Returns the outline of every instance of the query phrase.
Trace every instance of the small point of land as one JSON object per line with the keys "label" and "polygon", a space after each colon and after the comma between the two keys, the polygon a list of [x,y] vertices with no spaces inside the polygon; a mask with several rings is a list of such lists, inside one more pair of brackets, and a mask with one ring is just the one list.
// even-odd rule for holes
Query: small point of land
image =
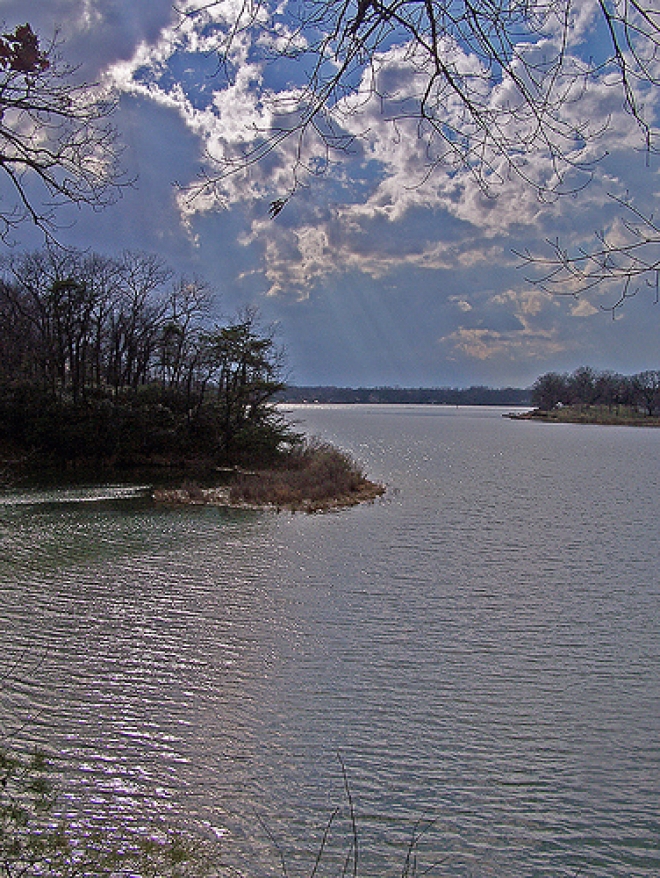
{"label": "small point of land", "polygon": [[205,487],[197,485],[189,485],[179,488],[156,488],[152,493],[153,499],[159,504],[176,507],[185,506],[215,506],[236,509],[266,510],[315,513],[336,510],[374,501],[385,493],[387,487],[364,478],[350,492],[343,494],[331,494],[321,497],[301,497],[294,487],[288,491],[282,488],[281,472],[276,477],[280,486],[277,491],[270,491],[268,486],[272,485],[273,471],[257,471],[252,476],[260,500],[248,499],[239,488],[233,490],[231,486]]}
{"label": "small point of land", "polygon": [[371,481],[349,454],[327,443],[313,440],[283,456],[279,465],[259,469],[223,468],[218,470],[215,484],[188,483],[181,486],[156,489],[152,494],[156,502],[172,505],[212,505],[239,508],[317,512],[343,508],[374,500],[385,493],[385,486]]}

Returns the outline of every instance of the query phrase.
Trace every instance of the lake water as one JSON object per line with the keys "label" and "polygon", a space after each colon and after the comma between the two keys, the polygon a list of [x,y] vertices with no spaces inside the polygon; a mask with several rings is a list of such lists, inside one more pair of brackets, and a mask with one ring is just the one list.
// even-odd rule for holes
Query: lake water
{"label": "lake water", "polygon": [[291,878],[310,875],[326,823],[337,806],[322,874],[334,874],[353,837],[348,806],[354,805],[361,876],[401,875],[411,839],[419,831],[416,872],[442,876],[658,876],[660,867],[660,430],[543,424],[505,420],[501,409],[377,406],[290,407],[301,426],[350,450],[389,492],[377,503],[323,515],[153,507],[140,488],[112,487],[0,495],[0,656],[2,729],[11,738],[36,742],[57,756],[61,807],[84,824],[96,820],[138,827],[157,815],[220,838],[224,859],[250,876],[280,875],[283,856]]}

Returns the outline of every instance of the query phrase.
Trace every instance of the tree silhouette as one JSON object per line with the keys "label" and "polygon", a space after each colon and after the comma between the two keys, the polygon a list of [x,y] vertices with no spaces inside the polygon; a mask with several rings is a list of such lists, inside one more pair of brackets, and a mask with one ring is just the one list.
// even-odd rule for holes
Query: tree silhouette
{"label": "tree silhouette", "polygon": [[115,106],[112,97],[96,86],[75,81],[75,69],[62,62],[55,39],[44,51],[29,23],[0,36],[0,175],[8,186],[0,206],[0,237],[7,242],[13,229],[28,218],[50,237],[55,232],[57,209],[67,203],[100,208],[117,197],[118,188],[125,183],[119,163],[121,153],[116,131],[109,122]]}

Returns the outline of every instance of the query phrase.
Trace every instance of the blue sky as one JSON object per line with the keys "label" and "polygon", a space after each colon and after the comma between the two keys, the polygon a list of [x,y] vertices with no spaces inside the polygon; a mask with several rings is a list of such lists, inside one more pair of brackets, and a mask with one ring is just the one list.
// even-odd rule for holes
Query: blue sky
{"label": "blue sky", "polygon": [[[617,297],[613,290],[573,298],[548,295],[532,285],[515,251],[544,252],[544,240],[559,237],[568,247],[590,242],[596,230],[616,235],[622,212],[611,196],[634,196],[641,209],[651,212],[660,187],[658,162],[644,154],[636,127],[613,90],[593,88],[583,99],[594,125],[608,124],[589,157],[605,155],[594,167],[594,179],[584,191],[545,204],[517,179],[507,179],[489,199],[465,177],[442,168],[423,181],[422,147],[411,130],[391,131],[373,104],[365,105],[352,133],[369,130],[353,151],[323,176],[310,180],[274,221],[268,217],[269,202],[290,187],[290,155],[286,149],[246,175],[228,180],[220,192],[190,201],[175,184],[192,184],[209,165],[208,158],[247,142],[250,126],[264,123],[263,91],[281,96],[290,85],[280,67],[265,67],[248,43],[236,50],[236,77],[230,86],[219,77],[209,29],[220,33],[235,0],[226,0],[208,13],[203,31],[198,20],[179,27],[169,0],[0,0],[0,17],[8,28],[28,20],[45,41],[59,29],[64,57],[79,66],[78,77],[112,83],[121,96],[116,122],[125,146],[124,164],[137,183],[102,214],[74,210],[62,217],[61,241],[107,253],[133,248],[161,254],[178,273],[203,276],[217,292],[217,315],[230,315],[245,304],[257,304],[266,323],[275,323],[288,355],[291,381],[300,384],[432,386],[481,384],[526,386],[546,370],[570,370],[583,364],[630,373],[660,366],[660,307],[644,289],[613,317],[601,309]],[[584,0],[576,28],[587,34],[575,43],[597,54],[597,36],[589,35],[591,0]],[[32,247],[40,240],[24,226],[17,235],[17,246]],[[532,173],[543,173],[542,157],[529,157]],[[391,55],[390,76],[402,76],[399,61]],[[648,111],[657,122],[657,97],[650,95]]]}

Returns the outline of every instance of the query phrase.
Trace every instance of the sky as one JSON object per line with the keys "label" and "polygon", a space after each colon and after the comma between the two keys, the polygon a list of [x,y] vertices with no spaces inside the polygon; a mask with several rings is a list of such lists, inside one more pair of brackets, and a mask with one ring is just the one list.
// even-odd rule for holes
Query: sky
{"label": "sky", "polygon": [[[212,159],[249,141],[251,128],[267,119],[265,96],[286,98],[294,68],[267,63],[247,38],[237,45],[231,83],[222,77],[214,42],[241,0],[226,0],[182,24],[170,0],[0,0],[0,19],[8,29],[28,20],[45,44],[57,30],[62,57],[78,66],[76,78],[112,85],[120,99],[114,120],[124,147],[123,164],[134,184],[102,212],[73,209],[60,214],[60,242],[110,255],[126,249],[159,254],[178,274],[204,278],[215,292],[215,314],[222,320],[254,304],[286,350],[290,383],[348,386],[529,386],[539,374],[587,365],[629,373],[660,367],[660,309],[651,290],[643,289],[613,315],[605,309],[617,299],[615,290],[578,297],[551,295],[531,283],[533,273],[517,253],[549,253],[545,241],[559,238],[567,247],[590,246],[597,232],[615,233],[623,228],[619,199],[633,197],[640,209],[651,213],[660,188],[659,162],[644,151],[637,128],[606,81],[583,96],[580,108],[601,133],[587,158],[593,160],[588,187],[546,202],[519,179],[505,179],[490,198],[460,169],[439,166],[425,178],[423,148],[412,125],[394,130],[373,99],[347,122],[347,133],[360,136],[352,150],[320,176],[308,179],[275,219],[269,217],[269,204],[291,186],[291,147],[226,182],[216,191],[191,199],[187,187],[214,167]],[[575,30],[575,51],[598,55],[600,34],[589,30],[592,0],[584,0]],[[402,83],[402,55],[394,49],[383,61],[385,73]],[[37,232],[22,225],[15,237],[17,248],[31,249],[41,244]],[[543,173],[543,156],[530,155],[530,173]],[[658,121],[657,95],[649,94],[647,115]],[[182,0],[178,9],[204,5]]]}

